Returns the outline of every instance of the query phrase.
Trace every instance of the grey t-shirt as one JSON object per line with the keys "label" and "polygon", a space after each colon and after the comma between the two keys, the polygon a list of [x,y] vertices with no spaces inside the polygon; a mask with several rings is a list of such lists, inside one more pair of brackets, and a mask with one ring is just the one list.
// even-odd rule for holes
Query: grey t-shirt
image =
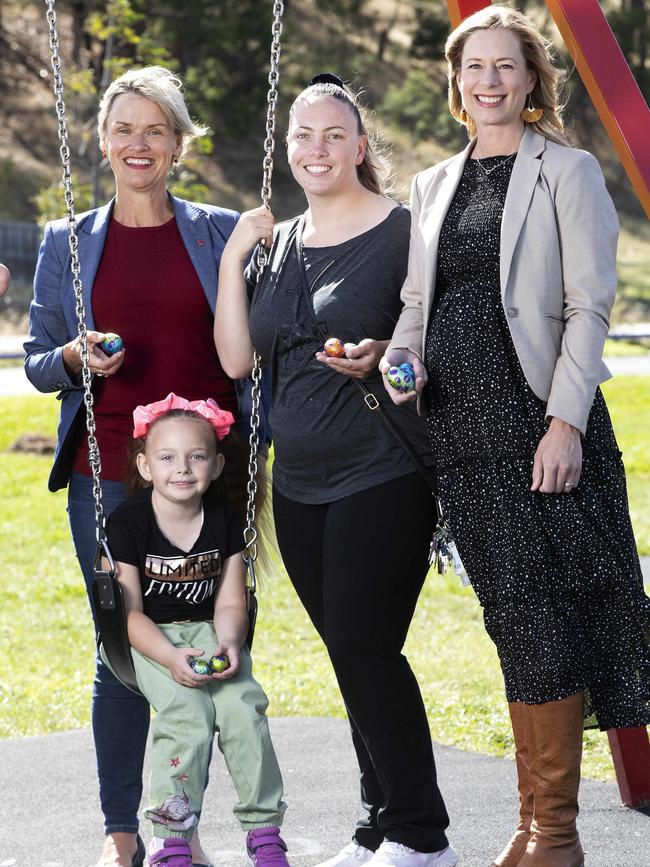
{"label": "grey t-shirt", "polygon": [[[292,223],[283,223],[278,228],[263,281],[253,294],[250,315],[250,336],[263,361],[272,365],[272,398],[271,421],[275,454],[273,473],[274,484],[283,495],[299,502],[314,504],[332,501],[417,470],[381,419],[367,408],[355,383],[315,359],[315,353],[323,348],[323,341],[303,296],[296,247],[290,238]],[[327,336],[358,344],[363,338],[390,339],[402,308],[400,292],[407,270],[411,212],[399,205],[379,225],[343,243],[332,246],[303,248],[307,277],[318,322]],[[397,408],[386,393],[378,370],[364,381],[401,428],[426,462],[430,461],[425,422],[418,417],[414,402]],[[254,287],[254,266],[249,269],[249,287]]]}

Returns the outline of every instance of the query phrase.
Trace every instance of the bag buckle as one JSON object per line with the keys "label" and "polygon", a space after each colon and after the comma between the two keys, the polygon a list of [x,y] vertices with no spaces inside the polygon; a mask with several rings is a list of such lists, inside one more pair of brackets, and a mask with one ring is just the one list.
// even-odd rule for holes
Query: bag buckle
{"label": "bag buckle", "polygon": [[363,396],[364,401],[368,407],[372,411],[376,410],[380,407],[380,403],[377,398],[374,394],[370,392]]}

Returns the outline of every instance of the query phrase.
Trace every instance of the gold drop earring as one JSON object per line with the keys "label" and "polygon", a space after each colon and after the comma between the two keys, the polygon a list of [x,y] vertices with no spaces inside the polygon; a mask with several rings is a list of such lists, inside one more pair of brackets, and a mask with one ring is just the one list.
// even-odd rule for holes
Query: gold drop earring
{"label": "gold drop earring", "polygon": [[528,94],[526,106],[520,115],[521,119],[526,123],[534,123],[540,120],[544,114],[543,109],[533,107],[530,94]]}

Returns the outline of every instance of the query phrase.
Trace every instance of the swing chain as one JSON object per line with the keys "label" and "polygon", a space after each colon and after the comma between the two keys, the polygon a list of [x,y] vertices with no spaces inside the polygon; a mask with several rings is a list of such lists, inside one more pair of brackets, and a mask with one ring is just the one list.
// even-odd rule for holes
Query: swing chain
{"label": "swing chain", "polygon": [[77,224],[75,214],[70,163],[70,151],[67,128],[63,78],[55,8],[55,0],[45,0],[46,5],[53,76],[53,88],[56,101],[56,112],[58,124],[58,135],[61,143],[60,152],[63,172],[62,176],[64,189],[69,237],[69,243],[78,328],[78,341],[82,366],[81,370],[86,414],[86,425],[88,433],[88,459],[92,475],[96,530],[96,538],[99,545],[105,541],[105,518],[102,501],[102,493],[100,480],[101,466],[99,450],[95,434],[95,425],[91,385],[92,379],[90,371],[85,311],[78,250]]}
{"label": "swing chain", "polygon": [[[253,382],[251,396],[252,404],[250,422],[248,480],[247,488],[246,527],[244,531],[245,551],[244,557],[248,565],[251,590],[255,593],[255,573],[252,565],[257,557],[257,531],[255,527],[255,517],[257,486],[261,385],[261,357],[255,352],[251,378]],[[272,192],[273,153],[274,152],[280,57],[281,51],[282,16],[284,9],[283,0],[275,0],[273,7],[272,43],[270,57],[269,86],[267,101],[266,138],[264,142],[263,179],[261,194],[263,205],[269,208]],[[258,280],[260,280],[267,263],[267,250],[263,244],[259,244],[257,254]]]}
{"label": "swing chain", "polygon": [[270,58],[270,68],[268,80],[270,86],[267,96],[268,107],[266,125],[266,137],[264,143],[265,155],[263,163],[263,182],[261,192],[262,202],[268,208],[272,193],[271,186],[271,179],[273,167],[273,155],[275,144],[275,135],[276,113],[278,94],[277,86],[279,79],[279,68],[281,49],[281,40],[282,26],[281,17],[283,13],[284,3],[280,0],[275,0],[273,9],[274,19],[272,27],[272,40]]}
{"label": "swing chain", "polygon": [[[277,86],[279,79],[279,69],[281,49],[282,19],[285,4],[280,0],[274,0],[273,10],[272,39],[270,55],[270,69],[268,77],[269,87],[267,99],[266,136],[264,142],[263,177],[261,192],[262,204],[269,209],[272,192],[273,156],[275,145],[275,133],[278,93]],[[260,243],[257,250],[257,265],[259,271],[263,271],[267,261],[267,251],[264,245]]]}
{"label": "swing chain", "polygon": [[[244,530],[245,552],[245,558],[248,563],[254,562],[257,557],[257,539],[258,533],[255,527],[255,520],[257,485],[260,409],[261,375],[261,365],[259,357],[255,352],[255,363],[251,374],[252,384],[251,399],[252,403],[250,420],[249,453],[246,517],[246,526]],[[251,575],[251,584],[254,590],[254,582],[253,575]]]}

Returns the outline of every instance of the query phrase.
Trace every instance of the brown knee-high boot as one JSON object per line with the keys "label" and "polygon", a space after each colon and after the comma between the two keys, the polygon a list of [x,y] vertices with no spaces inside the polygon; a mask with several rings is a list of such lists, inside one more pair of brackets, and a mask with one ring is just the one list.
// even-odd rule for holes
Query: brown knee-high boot
{"label": "brown knee-high boot", "polygon": [[532,729],[529,723],[526,706],[520,702],[509,703],[509,709],[515,744],[515,759],[517,772],[520,807],[520,819],[513,836],[499,856],[495,860],[490,867],[517,867],[526,849],[530,836],[530,827],[533,814],[533,788],[530,770],[530,764],[534,750],[532,739]]}
{"label": "brown knee-high boot", "polygon": [[584,856],[576,826],[582,750],[584,695],[579,693],[560,700],[542,704],[525,706],[532,730],[534,749],[531,765],[531,770],[534,792],[534,807],[530,839],[518,867],[584,867]]}

